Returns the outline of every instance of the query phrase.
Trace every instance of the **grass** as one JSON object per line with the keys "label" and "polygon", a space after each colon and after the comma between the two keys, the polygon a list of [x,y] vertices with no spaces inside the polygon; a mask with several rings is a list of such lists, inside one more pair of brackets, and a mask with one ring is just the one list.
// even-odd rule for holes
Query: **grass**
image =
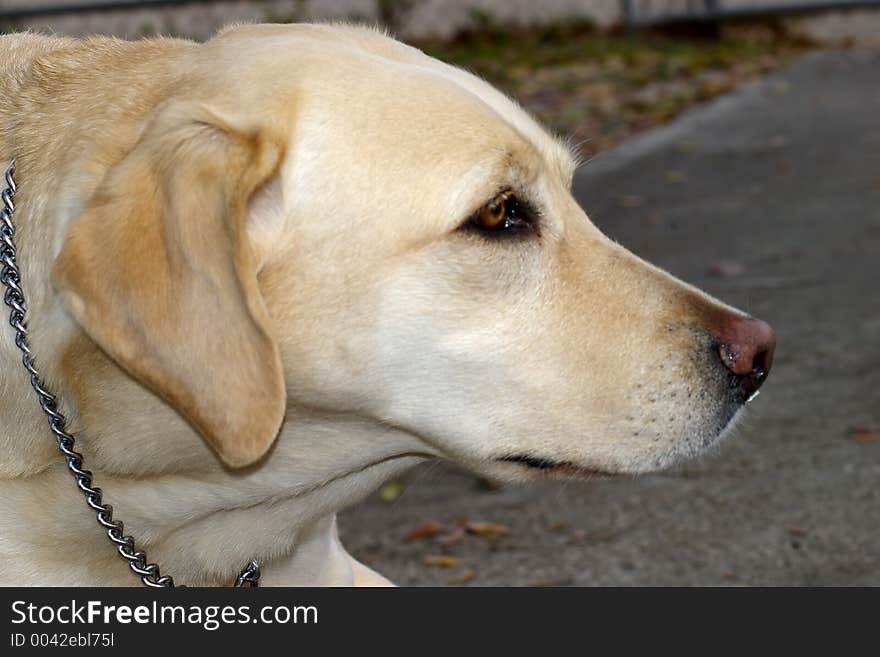
{"label": "grass", "polygon": [[601,33],[585,22],[527,30],[497,29],[490,23],[451,42],[424,42],[415,44],[429,54],[477,73],[521,102],[536,117],[558,133],[580,144],[584,158],[606,149],[638,131],[667,122],[685,110],[777,68],[810,46],[764,26],[753,26],[713,38],[644,34],[634,38]]}

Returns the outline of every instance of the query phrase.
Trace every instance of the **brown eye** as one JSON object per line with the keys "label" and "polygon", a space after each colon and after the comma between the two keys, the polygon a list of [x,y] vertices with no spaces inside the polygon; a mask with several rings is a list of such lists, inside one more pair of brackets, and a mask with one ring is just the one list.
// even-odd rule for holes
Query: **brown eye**
{"label": "brown eye", "polygon": [[504,227],[508,212],[507,203],[509,196],[505,195],[491,203],[480,211],[476,219],[482,227],[488,230],[497,230]]}
{"label": "brown eye", "polygon": [[464,228],[474,229],[485,234],[501,235],[506,234],[516,234],[535,229],[534,222],[535,214],[528,205],[518,199],[511,191],[503,193],[484,206],[465,224]]}

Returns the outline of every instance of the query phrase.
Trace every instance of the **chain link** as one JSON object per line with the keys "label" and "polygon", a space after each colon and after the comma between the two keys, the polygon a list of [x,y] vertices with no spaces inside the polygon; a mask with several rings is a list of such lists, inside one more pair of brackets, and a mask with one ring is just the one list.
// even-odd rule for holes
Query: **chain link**
{"label": "chain link", "polygon": [[236,580],[234,586],[239,588],[246,587],[255,587],[259,586],[259,580],[261,575],[259,565],[255,560],[251,560],[245,568],[241,572]]}
{"label": "chain link", "polygon": [[[14,159],[5,174],[6,187],[0,194],[3,206],[0,211],[0,281],[5,287],[4,302],[10,309],[9,323],[15,331],[15,343],[22,354],[22,363],[30,376],[30,382],[38,397],[39,403],[47,417],[49,427],[66,462],[67,467],[90,508],[96,513],[97,522],[104,528],[109,539],[116,547],[118,553],[147,587],[158,588],[175,588],[174,579],[168,575],[162,575],[157,564],[148,562],[145,552],[137,549],[133,538],[125,534],[123,521],[114,519],[112,505],[103,502],[103,491],[93,483],[93,473],[83,467],[83,456],[74,449],[75,439],[66,429],[66,417],[59,411],[56,397],[47,391],[35,367],[30,347],[25,319],[27,306],[22,287],[21,273],[16,262],[15,229],[12,220],[15,210],[14,199],[17,189],[14,179],[15,165]],[[235,586],[258,586],[260,574],[257,562],[252,560],[238,576]]]}

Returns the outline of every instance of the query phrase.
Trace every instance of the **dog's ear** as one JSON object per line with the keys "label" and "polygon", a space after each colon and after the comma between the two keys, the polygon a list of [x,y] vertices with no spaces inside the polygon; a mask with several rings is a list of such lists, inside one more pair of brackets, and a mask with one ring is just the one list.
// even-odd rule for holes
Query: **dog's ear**
{"label": "dog's ear", "polygon": [[90,337],[129,374],[157,393],[189,420],[228,466],[249,465],[267,452],[278,432],[284,416],[286,396],[278,347],[272,335],[268,313],[258,287],[256,267],[246,233],[247,207],[252,196],[277,170],[283,155],[283,141],[254,126],[223,116],[203,105],[180,101],[159,108],[130,153],[107,173],[83,214],[74,220],[52,273],[67,308]]}

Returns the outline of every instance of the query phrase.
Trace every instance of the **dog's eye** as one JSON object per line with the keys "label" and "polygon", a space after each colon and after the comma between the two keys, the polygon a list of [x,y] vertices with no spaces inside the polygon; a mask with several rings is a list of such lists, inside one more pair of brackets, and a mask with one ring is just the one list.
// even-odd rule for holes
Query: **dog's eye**
{"label": "dog's eye", "polygon": [[535,214],[529,205],[517,198],[512,192],[508,191],[501,194],[480,209],[464,224],[463,228],[477,231],[484,234],[503,235],[518,234],[535,231]]}

